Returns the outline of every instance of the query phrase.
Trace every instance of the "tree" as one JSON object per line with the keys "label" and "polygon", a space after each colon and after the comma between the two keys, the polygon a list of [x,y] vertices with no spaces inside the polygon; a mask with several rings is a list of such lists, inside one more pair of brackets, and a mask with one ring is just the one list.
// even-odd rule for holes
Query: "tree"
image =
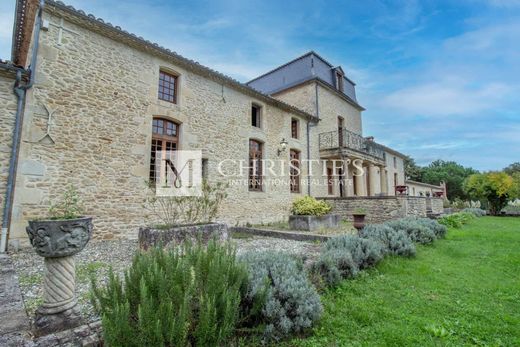
{"label": "tree", "polygon": [[466,178],[473,174],[479,173],[478,171],[472,168],[467,168],[455,162],[451,161],[436,160],[426,167],[422,168],[422,182],[433,184],[438,184],[442,181],[446,182],[447,188],[447,196],[450,201],[456,198],[464,200],[468,200],[468,196],[463,189],[463,183]]}
{"label": "tree", "polygon": [[422,168],[417,165],[412,157],[408,156],[406,156],[404,160],[404,163],[405,175],[408,179],[421,182],[422,177]]}
{"label": "tree", "polygon": [[502,170],[505,172],[505,173],[511,176],[516,173],[520,173],[520,162],[516,162],[511,164]]}
{"label": "tree", "polygon": [[518,193],[518,182],[510,176],[504,172],[487,172],[489,173],[477,174],[473,174],[466,179],[464,183],[464,190],[470,197],[478,199],[484,199],[488,201],[491,215],[497,215],[507,205],[508,201],[516,198]]}

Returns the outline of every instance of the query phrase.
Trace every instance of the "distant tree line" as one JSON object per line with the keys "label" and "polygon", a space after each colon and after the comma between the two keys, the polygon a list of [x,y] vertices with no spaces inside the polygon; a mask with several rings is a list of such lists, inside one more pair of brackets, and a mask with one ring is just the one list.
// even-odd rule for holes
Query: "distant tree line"
{"label": "distant tree line", "polygon": [[466,201],[469,200],[478,200],[484,203],[488,208],[492,214],[496,214],[512,200],[520,199],[520,162],[516,162],[499,171],[481,172],[470,167],[465,167],[453,161],[435,160],[427,166],[422,167],[416,164],[415,160],[408,156],[405,160],[405,173],[408,179],[412,180],[436,185],[443,181],[447,184],[447,196],[450,201],[458,199]]}

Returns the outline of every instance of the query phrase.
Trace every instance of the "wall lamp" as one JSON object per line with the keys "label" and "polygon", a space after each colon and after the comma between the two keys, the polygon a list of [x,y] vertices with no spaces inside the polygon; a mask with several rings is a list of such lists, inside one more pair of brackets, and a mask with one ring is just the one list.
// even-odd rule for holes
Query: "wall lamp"
{"label": "wall lamp", "polygon": [[285,139],[284,137],[280,143],[280,147],[277,151],[277,155],[280,156],[281,153],[285,152],[287,147],[288,143]]}

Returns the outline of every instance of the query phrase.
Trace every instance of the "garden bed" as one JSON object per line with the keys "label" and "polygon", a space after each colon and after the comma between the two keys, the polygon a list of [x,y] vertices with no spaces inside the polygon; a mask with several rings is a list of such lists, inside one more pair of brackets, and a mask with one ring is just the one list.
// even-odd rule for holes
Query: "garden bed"
{"label": "garden bed", "polygon": [[[90,275],[94,275],[100,284],[106,283],[110,265],[116,274],[122,274],[131,264],[133,256],[138,250],[138,240],[108,240],[100,241],[92,240],[83,251],[74,256],[76,261],[76,293],[80,310],[86,322],[93,322],[99,319],[90,302]],[[38,256],[32,248],[26,248],[10,255],[20,282],[20,286],[25,306],[31,320],[36,309],[42,303],[43,288],[42,281],[44,270],[44,258]],[[302,258],[308,263],[319,253],[319,244],[311,242],[305,242],[248,235],[238,235],[231,240],[237,247],[237,255],[245,252],[255,250],[259,251],[272,250],[283,251]]]}

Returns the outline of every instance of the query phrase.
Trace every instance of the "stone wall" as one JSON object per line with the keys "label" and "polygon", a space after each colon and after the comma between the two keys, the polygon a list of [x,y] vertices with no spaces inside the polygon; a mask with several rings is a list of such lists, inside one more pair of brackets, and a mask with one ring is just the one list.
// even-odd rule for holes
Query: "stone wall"
{"label": "stone wall", "polygon": [[431,198],[431,202],[432,212],[434,214],[442,214],[444,211],[444,199],[442,198]]}
{"label": "stone wall", "polygon": [[2,217],[5,200],[6,187],[8,176],[10,155],[12,143],[13,130],[16,112],[17,102],[16,96],[13,92],[13,87],[15,82],[13,74],[8,71],[0,70],[0,105],[1,109],[0,116],[0,209],[0,217]]}
{"label": "stone wall", "polygon": [[[56,26],[52,25],[41,34],[35,86],[28,94],[11,229],[10,241],[26,240],[25,228],[29,219],[46,217],[51,203],[61,196],[67,186],[72,185],[78,189],[87,215],[94,216],[94,238],[136,237],[139,227],[152,222],[143,207],[147,190],[153,117],[163,117],[180,123],[180,149],[191,150],[200,149],[208,162],[208,180],[213,181],[227,181],[218,174],[218,162],[224,159],[248,160],[249,139],[253,138],[264,142],[264,159],[288,159],[290,147],[301,151],[302,160],[306,158],[305,120],[302,116],[255,98],[214,80],[175,64],[172,59],[134,48],[91,28],[87,29],[72,15],[47,6],[43,17],[51,23],[58,23],[64,17],[64,25],[75,32],[64,31],[60,44]],[[235,224],[275,222],[286,219],[293,199],[307,192],[303,186],[300,193],[290,193],[287,175],[285,181],[266,186],[263,192],[249,192],[247,185],[231,185],[217,221]],[[161,68],[179,74],[178,104],[157,100],[159,72]],[[253,102],[262,106],[262,125],[260,129],[251,126],[250,113]],[[291,139],[291,121],[293,117],[299,118],[302,136],[298,139]],[[289,141],[288,149],[278,157],[277,151],[283,138]],[[50,137],[45,137],[49,113],[53,111],[50,126]],[[273,177],[267,171],[265,181]],[[307,174],[303,166],[302,179]]]}
{"label": "stone wall", "polygon": [[395,197],[346,197],[344,198],[322,198],[333,206],[332,212],[341,216],[345,220],[352,221],[353,219],[352,214],[358,209],[362,209],[366,211],[366,221],[369,223],[380,223],[387,220],[399,218],[405,216],[404,209],[399,199]]}
{"label": "stone wall", "polygon": [[[379,223],[388,220],[400,218],[408,216],[427,217],[427,197],[398,196],[385,196],[381,197],[369,197],[319,198],[330,203],[333,207],[333,213],[339,214],[344,220],[353,221],[352,214],[358,209],[362,209],[366,211],[366,221],[369,223]],[[431,198],[432,213],[437,214],[442,213],[442,198]]]}

